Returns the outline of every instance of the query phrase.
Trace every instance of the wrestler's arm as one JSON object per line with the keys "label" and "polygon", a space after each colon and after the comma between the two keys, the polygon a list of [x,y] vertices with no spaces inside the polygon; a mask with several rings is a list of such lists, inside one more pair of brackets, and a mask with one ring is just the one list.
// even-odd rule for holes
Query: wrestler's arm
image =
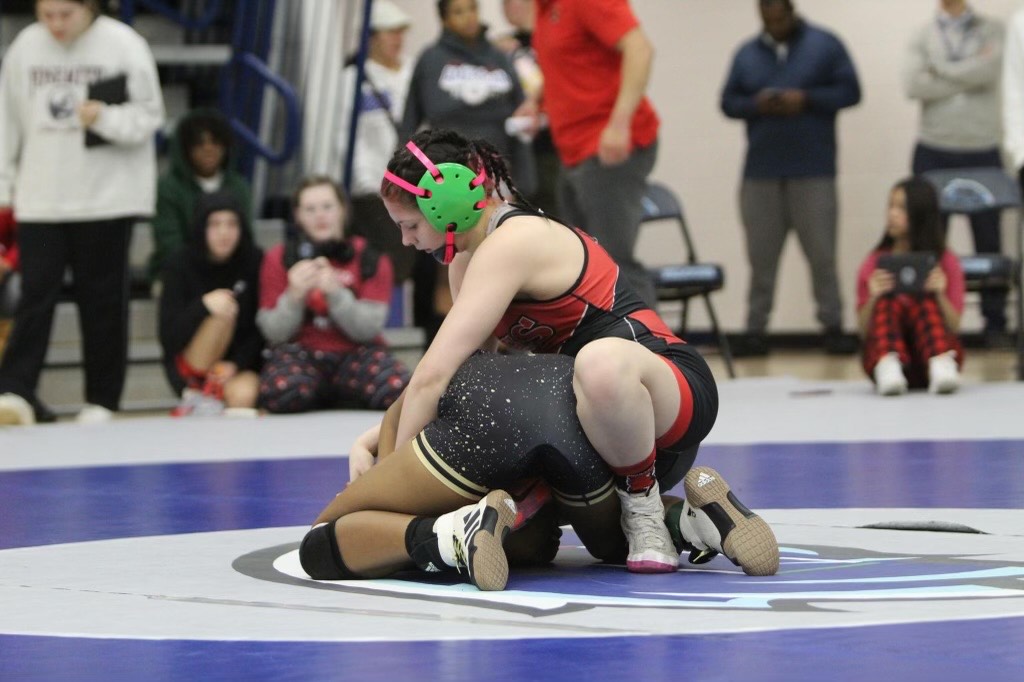
{"label": "wrestler's arm", "polygon": [[[453,301],[457,298],[462,285],[468,260],[457,260],[449,266],[449,286]],[[486,352],[494,352],[498,351],[500,345],[498,340],[495,336],[491,335],[481,344],[479,350]]]}
{"label": "wrestler's arm", "polygon": [[[373,466],[376,460],[392,454],[395,449],[395,435],[404,397],[404,391],[387,411],[381,421],[357,437],[350,449],[349,458],[349,485]],[[320,513],[312,525],[333,520],[339,516],[336,510],[338,493]]]}
{"label": "wrestler's arm", "polygon": [[350,448],[349,457],[349,483],[355,480],[373,466],[378,458],[382,458],[392,453],[395,448],[395,434],[403,400],[404,392],[387,411],[381,421],[357,437]]}
{"label": "wrestler's arm", "polygon": [[381,428],[382,424],[378,423],[357,437],[351,446],[348,458],[349,464],[349,482],[354,481],[373,466],[378,453]]}
{"label": "wrestler's arm", "polygon": [[[432,342],[419,362],[406,389],[406,401],[398,433],[398,443],[410,440],[436,416],[437,403],[457,369],[477,350],[485,346],[509,304],[539,266],[534,243],[528,241],[529,235],[517,235],[518,230],[510,230],[506,233],[496,232],[481,244],[466,267],[464,285],[460,288],[451,308]],[[468,256],[464,252],[455,258]]]}
{"label": "wrestler's arm", "polygon": [[379,428],[379,436],[377,452],[378,459],[388,456],[395,451],[398,426],[400,419],[405,396],[404,390],[395,402],[386,411]]}

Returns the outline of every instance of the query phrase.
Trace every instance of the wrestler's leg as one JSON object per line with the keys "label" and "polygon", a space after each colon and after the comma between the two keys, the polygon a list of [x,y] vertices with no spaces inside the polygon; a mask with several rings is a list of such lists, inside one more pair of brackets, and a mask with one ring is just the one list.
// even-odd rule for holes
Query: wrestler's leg
{"label": "wrestler's leg", "polygon": [[571,525],[590,554],[601,561],[620,564],[625,562],[628,546],[620,523],[621,511],[619,497],[615,495],[608,495],[599,501],[585,506],[571,505],[559,503],[561,518]]}
{"label": "wrestler's leg", "polygon": [[478,497],[471,497],[457,493],[445,485],[426,468],[414,451],[412,441],[397,447],[391,455],[381,459],[358,479],[352,482],[327,505],[317,518],[313,525],[360,511],[387,511],[410,515],[437,515],[476,501]]}
{"label": "wrestler's leg", "polygon": [[[514,505],[504,491],[493,491],[478,503],[444,485],[421,461],[409,442],[378,463],[336,496],[319,515],[316,523],[333,522],[333,542],[310,543],[311,550],[337,552],[338,563],[344,570],[328,577],[365,578],[381,577],[415,565],[428,570],[443,570],[447,567],[466,568],[471,582],[482,589],[502,589],[507,579],[507,563],[501,544],[515,514]],[[319,531],[315,527],[306,540]]]}

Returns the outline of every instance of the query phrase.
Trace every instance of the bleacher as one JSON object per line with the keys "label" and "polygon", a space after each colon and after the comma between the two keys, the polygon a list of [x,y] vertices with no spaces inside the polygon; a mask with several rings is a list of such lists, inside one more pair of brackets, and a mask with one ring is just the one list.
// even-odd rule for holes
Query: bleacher
{"label": "bleacher", "polygon": [[[129,366],[121,409],[128,411],[168,410],[176,404],[177,400],[165,378],[161,362],[161,351],[157,336],[157,302],[150,297],[149,285],[145,277],[145,268],[152,246],[149,223],[139,222],[134,231],[130,254],[130,265],[133,275],[130,323]],[[74,415],[83,405],[83,380],[80,343],[76,308],[68,297],[57,306],[51,340],[39,388],[39,397],[60,415]],[[398,357],[411,365],[417,361],[422,351],[423,335],[420,329],[401,325],[401,314],[392,316],[392,326],[385,330],[384,337]],[[280,219],[256,220],[254,227],[257,242],[264,250],[280,242],[284,227]],[[403,295],[400,287],[396,292],[396,302],[400,308]]]}
{"label": "bleacher", "polygon": [[[233,55],[232,30],[240,13],[250,22],[244,0],[182,0],[162,3],[194,19],[208,13],[215,19],[202,27],[183,25],[146,7],[147,2],[121,3],[134,5],[133,27],[149,41],[158,67],[167,116],[167,131],[188,111],[199,106],[217,106],[221,88],[221,73]],[[131,286],[129,368],[121,407],[127,411],[170,409],[177,401],[164,376],[157,334],[157,302],[151,298],[145,271],[153,241],[148,223],[138,222],[134,231],[130,250]],[[56,308],[50,345],[39,387],[39,397],[61,415],[73,414],[81,408],[83,399],[83,379],[77,312],[68,291]],[[423,335],[420,330],[401,326],[405,319],[401,306],[408,297],[398,288],[394,300],[397,306],[384,336],[399,357],[414,365],[422,351]],[[5,4],[0,50],[34,19],[32,0],[12,0]],[[265,249],[280,242],[284,232],[281,217],[259,218],[254,225],[257,243]],[[277,191],[265,180],[255,193],[259,207],[280,207],[282,190]],[[162,150],[166,137],[158,137],[158,149]],[[167,164],[161,153],[160,170]],[[254,155],[249,149],[249,164]],[[244,42],[252,36],[240,36]],[[281,210],[270,211],[280,216]]]}

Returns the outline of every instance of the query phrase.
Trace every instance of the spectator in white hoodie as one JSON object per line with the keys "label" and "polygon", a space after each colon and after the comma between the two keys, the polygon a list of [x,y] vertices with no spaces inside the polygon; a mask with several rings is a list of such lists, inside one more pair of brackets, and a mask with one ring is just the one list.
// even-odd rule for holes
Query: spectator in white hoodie
{"label": "spectator in white hoodie", "polygon": [[[412,66],[402,55],[405,34],[411,23],[410,16],[388,0],[373,0],[370,24],[371,32],[363,79],[357,105],[358,111],[352,170],[349,184],[352,201],[351,233],[364,237],[377,251],[388,254],[394,268],[394,281],[399,284],[410,277],[416,252],[404,247],[379,196],[380,182],[389,161],[399,144],[397,124],[402,117],[412,74]],[[345,94],[340,129],[340,151],[343,160],[347,154],[357,66],[351,62],[343,72],[343,90]]]}
{"label": "spectator in white hoodie", "polygon": [[[85,377],[85,407],[78,417],[85,421],[106,420],[119,406],[126,370],[128,327],[128,245],[134,219],[153,213],[156,178],[154,134],[164,121],[164,108],[154,58],[145,40],[125,24],[101,15],[98,0],[35,0],[37,21],[21,31],[6,51],[0,71],[0,208],[12,205],[18,217],[23,296],[0,369],[0,424],[53,420],[53,414],[36,398],[36,388],[48,346],[54,310],[64,281],[65,269],[70,269],[80,321]],[[98,97],[100,81],[108,95]]]}

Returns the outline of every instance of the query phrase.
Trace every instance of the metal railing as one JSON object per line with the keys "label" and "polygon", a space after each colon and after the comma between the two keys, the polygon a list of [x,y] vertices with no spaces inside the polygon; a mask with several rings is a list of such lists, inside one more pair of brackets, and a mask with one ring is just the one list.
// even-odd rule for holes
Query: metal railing
{"label": "metal railing", "polygon": [[120,19],[127,24],[132,24],[136,15],[136,6],[142,6],[190,30],[202,30],[208,28],[221,15],[224,4],[223,0],[207,0],[204,11],[197,17],[192,17],[169,5],[162,0],[121,0],[119,11]]}
{"label": "metal railing", "polygon": [[[230,59],[220,73],[220,107],[242,144],[238,159],[240,172],[252,181],[256,158],[260,157],[272,164],[284,164],[293,157],[301,142],[302,119],[299,99],[291,83],[274,72],[267,63],[277,4],[275,0],[236,0],[235,5]],[[210,27],[222,14],[225,8],[224,0],[206,0],[197,16],[191,16],[163,0],[121,0],[119,14],[124,23],[133,23],[137,6],[141,6],[180,25],[187,30],[199,31]],[[283,142],[276,149],[264,142],[260,130],[268,87],[275,91],[281,99],[285,114]]]}

